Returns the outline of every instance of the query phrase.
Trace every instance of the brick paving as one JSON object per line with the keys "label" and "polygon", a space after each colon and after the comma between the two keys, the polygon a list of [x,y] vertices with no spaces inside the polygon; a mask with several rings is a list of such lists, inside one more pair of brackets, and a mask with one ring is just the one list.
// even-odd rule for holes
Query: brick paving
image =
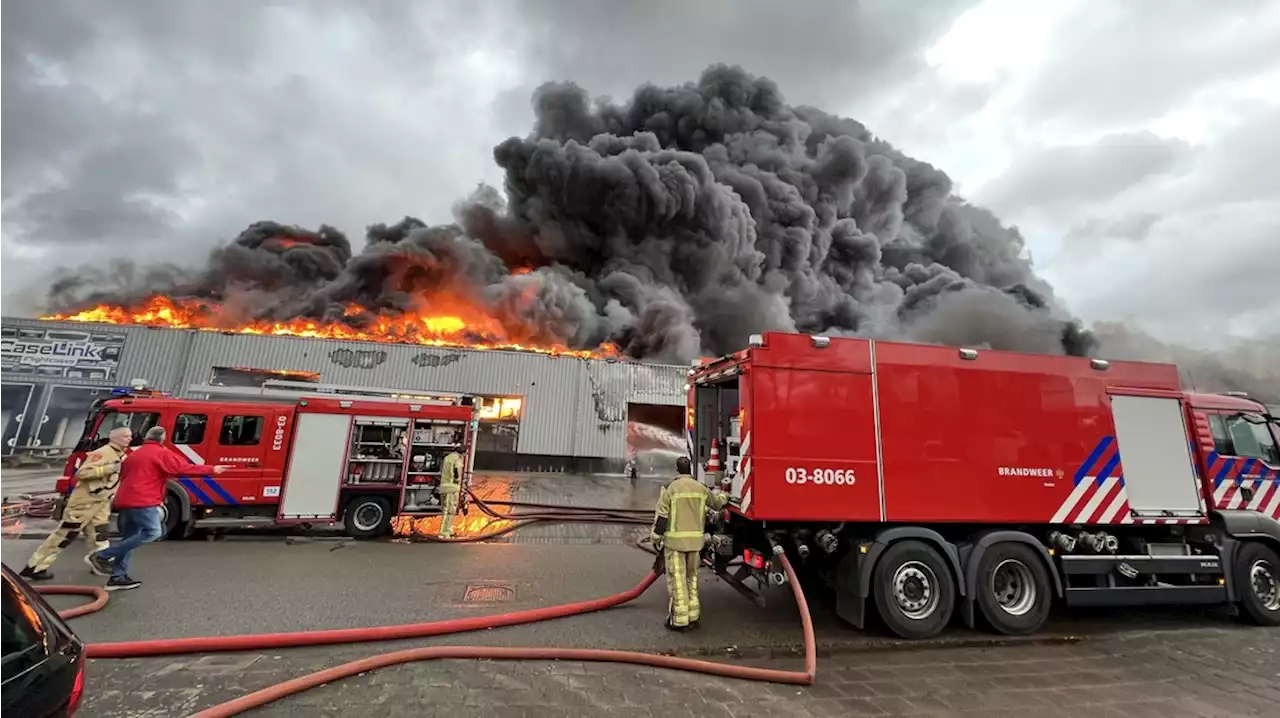
{"label": "brick paving", "polygon": [[[444,661],[397,666],[325,686],[252,712],[257,718],[367,715],[507,718],[553,716],[616,716],[630,718],[713,718],[843,716],[990,716],[1009,711],[1034,711],[1036,718],[1063,716],[1097,718],[1226,718],[1280,715],[1280,629],[1212,628],[1125,635],[1068,644],[1013,643],[1000,646],[869,651],[821,657],[816,685],[805,688],[742,682],[663,670],[603,664]],[[365,646],[264,653],[93,662],[85,715],[148,718],[185,715],[282,680],[377,652]],[[796,660],[775,660],[769,665],[795,667]]]}

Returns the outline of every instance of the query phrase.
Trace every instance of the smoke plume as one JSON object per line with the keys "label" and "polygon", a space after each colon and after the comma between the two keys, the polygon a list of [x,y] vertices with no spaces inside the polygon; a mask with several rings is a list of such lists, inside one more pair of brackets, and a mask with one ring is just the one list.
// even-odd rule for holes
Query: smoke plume
{"label": "smoke plume", "polygon": [[311,319],[361,325],[389,313],[429,310],[440,295],[480,305],[516,338],[552,339],[585,349],[610,340],[635,359],[678,362],[740,349],[750,334],[770,329],[908,340],[1046,353],[1089,354],[1097,340],[1057,307],[1050,287],[1035,274],[1018,231],[955,195],[946,173],[895,150],[854,120],[787,104],[775,83],[732,66],[709,67],[697,82],[675,87],[641,86],[625,104],[594,103],[585,90],[569,83],[546,83],[533,96],[536,121],[531,135],[499,143],[493,157],[505,173],[505,197],[485,186],[457,207],[455,224],[433,227],[413,218],[370,227],[359,252],[341,232],[325,225],[314,231],[272,222],[255,222],[194,274],[167,267],[121,267],[119,271],[65,278],[53,285],[49,307],[61,313],[103,303],[128,305],[152,293],[195,298],[220,306],[229,321]]}

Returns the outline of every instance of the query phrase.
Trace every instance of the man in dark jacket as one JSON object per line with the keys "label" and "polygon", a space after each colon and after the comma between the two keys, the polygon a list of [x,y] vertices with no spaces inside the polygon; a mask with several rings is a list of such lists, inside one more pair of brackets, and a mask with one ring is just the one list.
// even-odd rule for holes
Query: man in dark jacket
{"label": "man in dark jacket", "polygon": [[105,588],[109,591],[137,588],[141,583],[129,575],[130,556],[140,545],[160,539],[162,532],[160,507],[164,504],[167,480],[179,476],[194,476],[224,473],[227,467],[189,464],[165,447],[166,431],[161,427],[153,427],[146,432],[144,444],[135,450],[121,466],[119,486],[114,500],[121,538],[108,547],[91,555],[88,560],[95,574],[111,576]]}

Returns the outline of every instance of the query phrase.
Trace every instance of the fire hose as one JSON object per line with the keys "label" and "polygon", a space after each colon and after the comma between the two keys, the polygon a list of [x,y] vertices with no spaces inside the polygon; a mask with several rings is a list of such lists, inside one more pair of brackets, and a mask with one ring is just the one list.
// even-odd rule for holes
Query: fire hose
{"label": "fire hose", "polygon": [[[330,682],[391,665],[436,659],[551,660],[621,663],[671,669],[732,678],[797,685],[812,685],[816,671],[816,646],[811,614],[793,567],[780,547],[775,549],[789,582],[801,617],[805,658],[803,671],[790,671],[725,664],[711,661],[631,651],[543,647],[435,646],[406,649],[364,658],[279,683],[197,713],[193,718],[227,718]],[[517,625],[601,611],[633,601],[645,592],[661,575],[660,565],[632,589],[604,598],[495,615],[388,626],[241,635],[164,639],[86,644],[86,656],[96,659],[124,658],[231,651],[270,650],[293,647],[358,643],[429,637]],[[558,511],[512,514],[501,512],[472,495],[481,511],[502,520],[517,521],[515,525],[486,534],[445,540],[451,543],[476,542],[508,533],[522,526],[542,521],[579,521],[578,514],[592,522],[620,522],[619,518],[606,518],[614,509],[579,511],[574,507],[551,507]],[[103,588],[90,586],[39,586],[42,594],[92,596],[92,602],[59,612],[65,620],[101,610],[108,601]],[[649,523],[635,515],[624,523]]]}

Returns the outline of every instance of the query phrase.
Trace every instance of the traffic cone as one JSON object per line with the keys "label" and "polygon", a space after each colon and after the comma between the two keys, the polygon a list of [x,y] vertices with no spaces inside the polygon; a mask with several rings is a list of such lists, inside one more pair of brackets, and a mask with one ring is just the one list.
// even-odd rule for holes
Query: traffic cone
{"label": "traffic cone", "polygon": [[710,450],[710,456],[706,468],[710,485],[714,487],[720,484],[722,467],[720,461],[717,439],[712,439]]}

